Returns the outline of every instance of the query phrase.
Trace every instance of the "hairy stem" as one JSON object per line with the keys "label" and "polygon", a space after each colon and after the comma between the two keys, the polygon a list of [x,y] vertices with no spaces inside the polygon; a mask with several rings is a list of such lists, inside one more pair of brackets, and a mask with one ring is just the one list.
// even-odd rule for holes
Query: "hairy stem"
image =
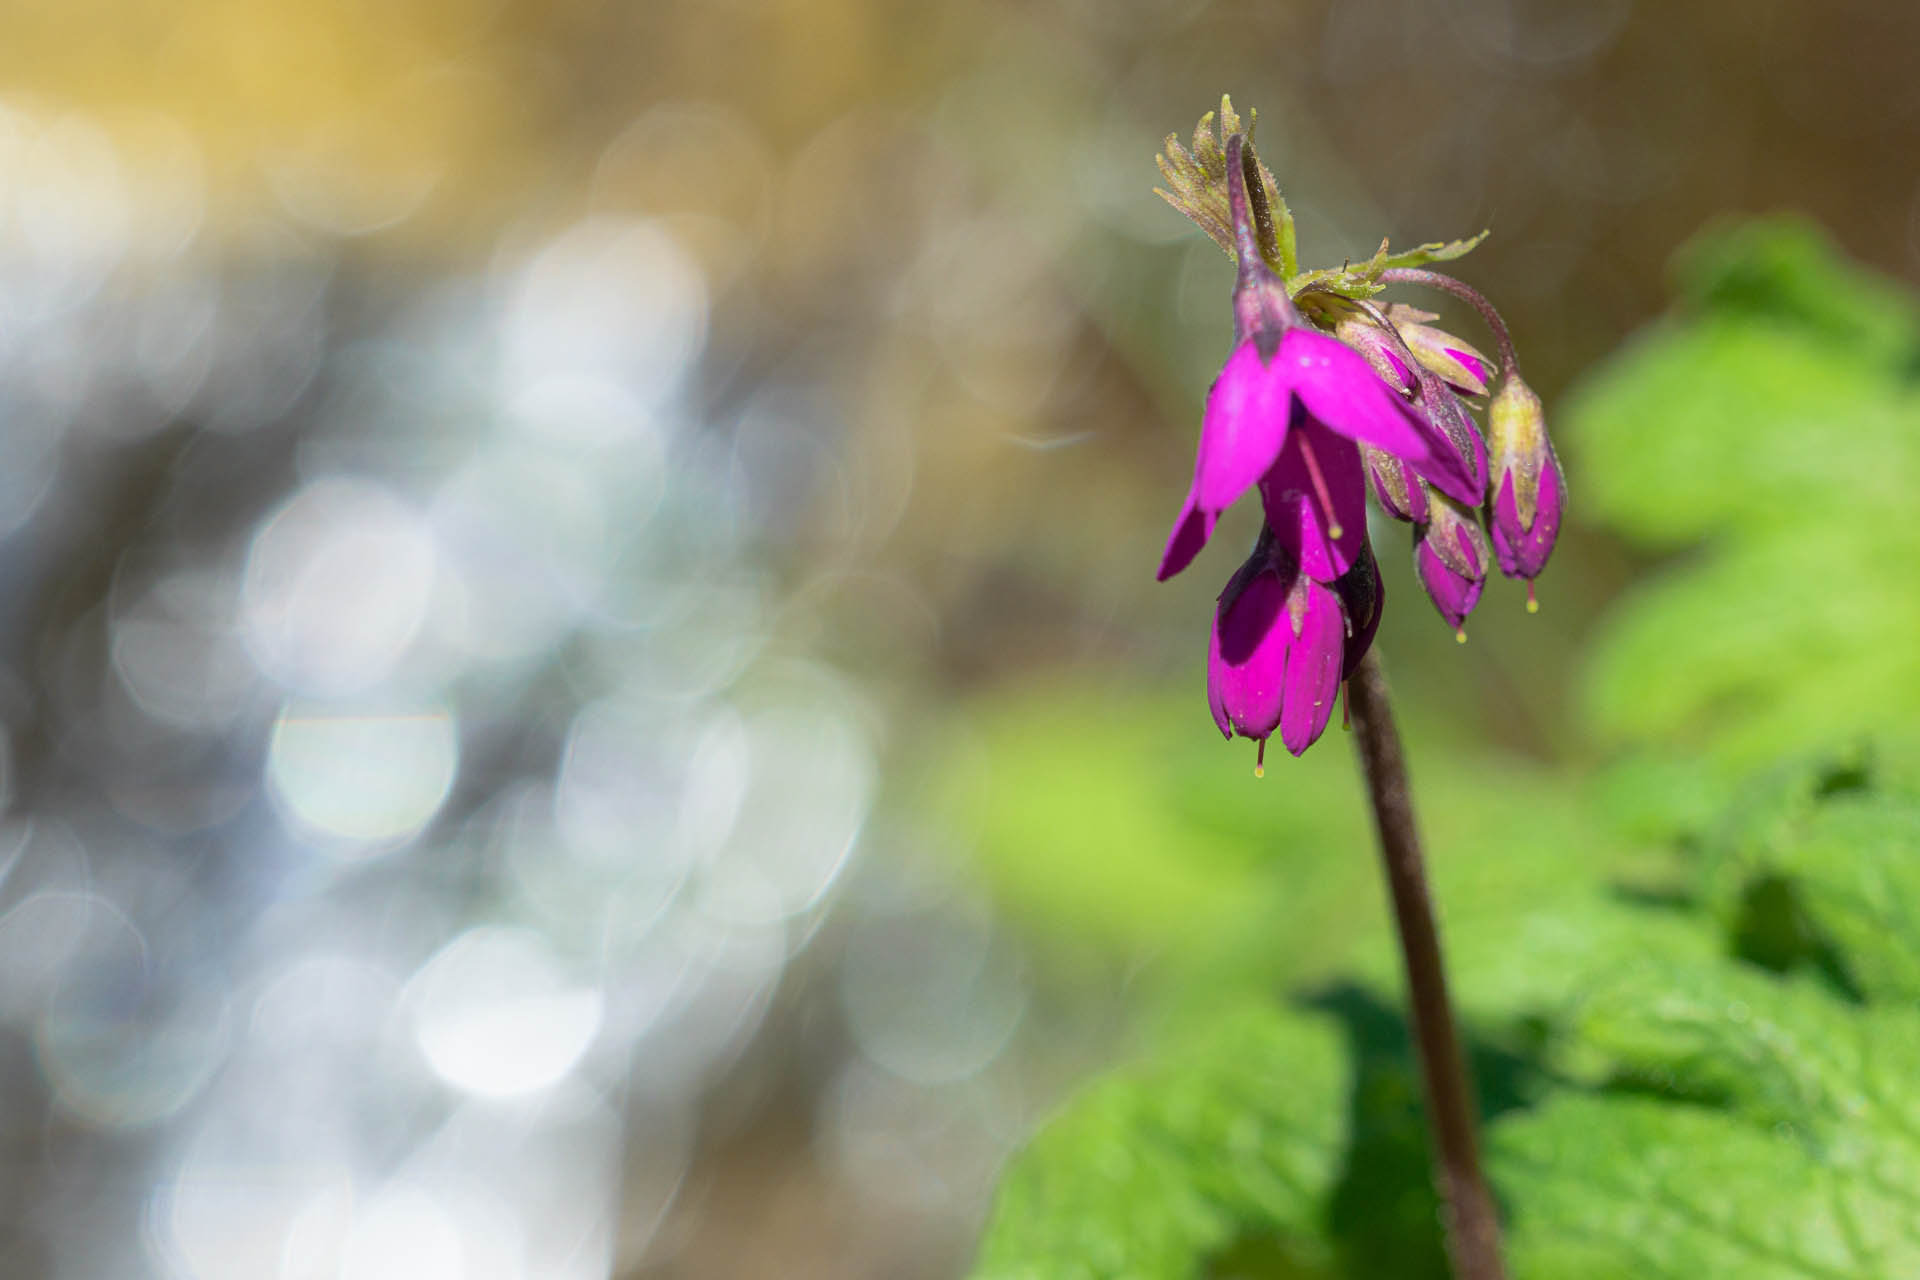
{"label": "hairy stem", "polygon": [[1504,372],[1517,377],[1518,371],[1517,357],[1506,323],[1487,298],[1460,280],[1442,273],[1418,268],[1388,268],[1380,273],[1379,284],[1401,283],[1421,285],[1449,293],[1465,301],[1477,311],[1494,335],[1501,354]]}
{"label": "hairy stem", "polygon": [[1348,680],[1348,705],[1374,817],[1407,977],[1413,1035],[1419,1057],[1434,1145],[1436,1184],[1443,1207],[1448,1251],[1455,1280],[1504,1280],[1497,1217],[1480,1168],[1472,1088],[1447,989],[1441,948],[1412,807],[1410,786],[1401,745],[1389,704],[1386,680],[1374,653],[1369,652]]}

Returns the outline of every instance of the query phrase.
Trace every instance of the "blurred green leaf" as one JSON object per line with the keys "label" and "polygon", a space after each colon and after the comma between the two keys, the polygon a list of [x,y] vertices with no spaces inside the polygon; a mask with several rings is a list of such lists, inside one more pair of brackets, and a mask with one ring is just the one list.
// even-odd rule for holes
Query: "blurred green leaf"
{"label": "blurred green leaf", "polygon": [[1675,255],[1673,275],[1682,297],[1689,306],[1786,326],[1844,349],[1852,360],[1884,364],[1896,370],[1911,372],[1920,349],[1920,308],[1906,291],[1889,280],[1845,261],[1819,226],[1798,215],[1784,214],[1721,224],[1697,235]]}
{"label": "blurred green leaf", "polygon": [[1648,548],[1692,552],[1626,593],[1599,636],[1586,676],[1584,702],[1593,727],[1607,743],[1666,743],[1747,767],[1771,758],[1787,744],[1817,745],[1911,719],[1920,706],[1920,579],[1906,568],[1920,559],[1920,523],[1913,519],[1913,495],[1920,490],[1920,387],[1911,376],[1920,353],[1915,304],[1903,292],[1839,258],[1819,235],[1795,220],[1770,220],[1706,235],[1679,256],[1677,274],[1686,292],[1679,312],[1638,338],[1571,395],[1563,419],[1577,454],[1573,472],[1581,510]]}
{"label": "blurred green leaf", "polygon": [[1206,1260],[1249,1236],[1258,1237],[1292,1260],[1294,1276],[1325,1275],[1324,1202],[1345,1150],[1348,1067],[1338,1031],[1329,1021],[1254,1007],[1225,1018],[1204,1038],[1185,1044],[1175,1061],[1108,1080],[1076,1100],[1051,1123],[1005,1178],[973,1273],[977,1280],[1177,1280],[1198,1274]]}

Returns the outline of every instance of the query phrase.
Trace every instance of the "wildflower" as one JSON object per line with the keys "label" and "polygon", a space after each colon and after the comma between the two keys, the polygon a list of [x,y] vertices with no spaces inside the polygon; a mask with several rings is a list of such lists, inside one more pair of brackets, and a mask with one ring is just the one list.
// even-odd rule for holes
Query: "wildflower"
{"label": "wildflower", "polygon": [[[1209,645],[1208,701],[1222,735],[1265,741],[1274,734],[1297,756],[1324,733],[1343,680],[1362,665],[1380,622],[1384,590],[1365,524],[1368,488],[1387,515],[1412,524],[1415,571],[1439,612],[1464,640],[1463,623],[1479,601],[1490,565],[1530,580],[1544,564],[1557,532],[1565,487],[1541,421],[1538,399],[1521,383],[1506,327],[1485,299],[1456,279],[1402,264],[1455,258],[1476,242],[1426,246],[1395,258],[1384,245],[1368,264],[1295,274],[1292,291],[1268,262],[1296,271],[1292,224],[1224,102],[1224,149],[1200,133],[1191,154],[1168,141],[1177,162],[1161,164],[1177,194],[1161,192],[1225,246],[1237,261],[1234,347],[1209,392],[1189,490],[1165,546],[1157,576],[1163,580],[1187,567],[1210,538],[1222,513],[1252,487],[1259,490],[1265,520],[1255,547],[1216,600]],[[1498,366],[1465,341],[1430,324],[1437,316],[1398,303],[1383,307],[1370,300],[1387,284],[1438,287],[1469,300],[1493,328],[1501,350]],[[1484,396],[1494,386],[1485,436],[1465,398]]]}
{"label": "wildflower", "polygon": [[1208,699],[1217,726],[1228,739],[1237,733],[1260,743],[1256,768],[1263,766],[1266,740],[1278,730],[1284,746],[1297,757],[1322,735],[1328,723],[1344,671],[1349,634],[1346,610],[1340,595],[1302,570],[1271,533],[1267,531],[1218,599],[1209,646]]}
{"label": "wildflower", "polygon": [[[1240,269],[1235,291],[1236,345],[1209,394],[1190,491],[1168,539],[1157,577],[1163,580],[1184,569],[1210,537],[1221,513],[1279,463],[1295,422],[1317,424],[1319,430],[1303,433],[1300,465],[1310,471],[1319,461],[1321,442],[1334,437],[1377,448],[1398,457],[1430,484],[1465,501],[1478,502],[1482,494],[1450,440],[1418,417],[1380,381],[1365,359],[1335,337],[1313,330],[1300,317],[1285,286],[1266,265],[1258,249],[1246,194],[1241,134],[1227,142],[1227,180]],[[1329,505],[1319,513],[1328,533],[1348,527]],[[1338,450],[1342,467],[1350,442]]]}
{"label": "wildflower", "polygon": [[1531,581],[1541,573],[1556,541],[1564,498],[1564,481],[1546,428],[1539,398],[1515,373],[1506,378],[1489,407],[1489,424],[1496,476],[1490,506],[1489,524],[1493,546],[1503,574],[1528,581],[1530,609],[1535,607]]}

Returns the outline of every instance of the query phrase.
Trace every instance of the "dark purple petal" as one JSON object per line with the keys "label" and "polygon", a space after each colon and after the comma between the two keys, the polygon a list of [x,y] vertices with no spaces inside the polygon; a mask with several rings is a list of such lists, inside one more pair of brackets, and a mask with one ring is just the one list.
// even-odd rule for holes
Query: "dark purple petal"
{"label": "dark purple petal", "polygon": [[1340,598],[1346,615],[1348,632],[1343,656],[1342,679],[1350,676],[1370,647],[1376,633],[1384,604],[1384,587],[1371,546],[1366,544],[1351,571],[1331,585]]}
{"label": "dark purple petal", "polygon": [[[1308,418],[1293,430],[1279,460],[1259,484],[1268,526],[1280,544],[1313,579],[1328,583],[1350,570],[1366,539],[1365,480],[1358,447]],[[1321,481],[1316,485],[1308,453]]]}
{"label": "dark purple petal", "polygon": [[1196,507],[1217,516],[1257,482],[1270,469],[1282,451],[1292,413],[1291,376],[1281,360],[1263,361],[1253,341],[1237,346],[1210,391],[1197,453],[1192,494]]}
{"label": "dark purple petal", "polygon": [[1209,539],[1217,521],[1217,516],[1197,508],[1194,497],[1190,494],[1177,519],[1166,544],[1156,578],[1163,581],[1180,572],[1189,564]]}
{"label": "dark purple petal", "polygon": [[1347,624],[1340,600],[1327,586],[1305,577],[1296,586],[1296,593],[1305,590],[1305,601],[1300,613],[1299,627],[1284,673],[1285,688],[1279,729],[1283,744],[1297,758],[1322,735],[1329,721],[1337,697],[1347,637]]}
{"label": "dark purple petal", "polygon": [[1244,578],[1237,591],[1230,586],[1216,609],[1210,642],[1208,672],[1209,700],[1217,723],[1250,738],[1266,738],[1280,724],[1288,653],[1293,637],[1290,615],[1286,607],[1289,585],[1276,567],[1268,566]]}

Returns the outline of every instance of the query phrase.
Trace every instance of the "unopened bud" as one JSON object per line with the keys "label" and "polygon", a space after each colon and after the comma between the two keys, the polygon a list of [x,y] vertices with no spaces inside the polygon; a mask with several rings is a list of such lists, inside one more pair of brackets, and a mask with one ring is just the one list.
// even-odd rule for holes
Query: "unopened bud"
{"label": "unopened bud", "polygon": [[1494,547],[1502,572],[1511,577],[1533,579],[1542,571],[1556,543],[1565,496],[1564,481],[1546,428],[1540,399],[1515,373],[1504,381],[1489,406],[1489,441],[1494,471],[1489,515]]}
{"label": "unopened bud", "polygon": [[1490,556],[1486,533],[1480,527],[1475,514],[1445,495],[1429,490],[1430,521],[1416,530],[1415,563],[1420,579],[1438,611],[1458,631],[1481,597]]}
{"label": "unopened bud", "polygon": [[1420,362],[1462,393],[1474,395],[1486,395],[1495,363],[1464,340],[1444,330],[1433,327],[1426,322],[1437,319],[1436,314],[1396,303],[1388,309],[1388,317]]}

